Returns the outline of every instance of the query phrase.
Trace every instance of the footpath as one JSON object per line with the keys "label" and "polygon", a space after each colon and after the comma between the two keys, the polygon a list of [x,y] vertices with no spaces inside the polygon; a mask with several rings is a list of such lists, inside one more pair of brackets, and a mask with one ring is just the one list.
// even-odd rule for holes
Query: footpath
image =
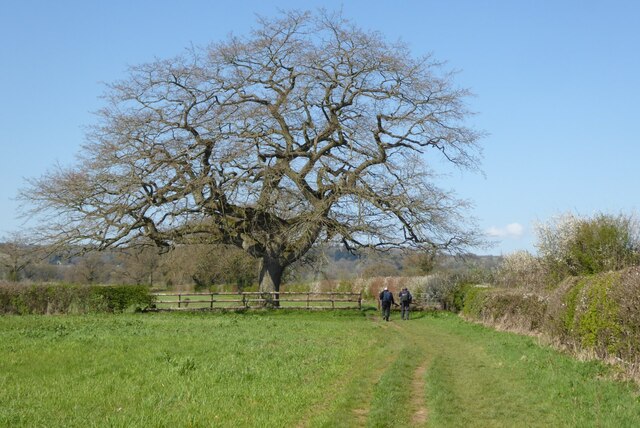
{"label": "footpath", "polygon": [[580,362],[547,347],[539,345],[534,338],[499,332],[477,325],[468,323],[451,314],[437,314],[415,313],[410,321],[402,321],[395,313],[390,322],[385,322],[377,315],[370,315],[368,320],[378,327],[365,361],[354,372],[342,395],[332,399],[337,410],[332,414],[302,422],[300,426],[390,427],[576,427],[599,427],[640,426],[640,403],[638,386],[616,381],[611,369],[595,362]]}

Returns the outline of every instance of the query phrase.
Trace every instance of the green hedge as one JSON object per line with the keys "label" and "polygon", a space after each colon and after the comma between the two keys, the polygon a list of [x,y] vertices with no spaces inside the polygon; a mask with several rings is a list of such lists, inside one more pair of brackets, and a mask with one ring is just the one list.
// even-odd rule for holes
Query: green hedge
{"label": "green hedge", "polygon": [[538,295],[522,290],[494,288],[466,287],[461,289],[465,292],[458,298],[462,303],[462,314],[468,318],[487,323],[540,332],[572,349],[590,350],[600,357],[614,357],[633,362],[640,361],[640,267],[633,267],[624,270],[593,275],[567,278],[554,290],[547,295]]}
{"label": "green hedge", "polygon": [[554,305],[550,305],[546,322],[546,330],[554,336],[561,338],[563,343],[575,347],[592,350],[601,357],[614,356],[627,359],[640,357],[640,318],[637,312],[640,307],[640,288],[638,267],[621,271],[568,279],[550,297]]}
{"label": "green hedge", "polygon": [[456,285],[447,293],[443,297],[443,305],[444,309],[457,313],[461,312],[463,309],[467,298],[467,294],[475,288],[473,285],[465,283],[461,283]]}
{"label": "green hedge", "polygon": [[488,292],[488,289],[476,286],[468,285],[462,289],[461,304],[461,312],[465,315],[477,319],[482,319],[487,311],[485,305]]}
{"label": "green hedge", "polygon": [[462,312],[467,317],[489,323],[496,323],[507,324],[513,328],[535,331],[540,329],[547,307],[547,300],[542,296],[533,293],[515,289],[501,289],[474,287],[467,290],[464,300]]}
{"label": "green hedge", "polygon": [[55,314],[101,312],[120,312],[133,308],[144,308],[150,305],[154,299],[147,286],[136,286],[128,285],[110,286],[59,284],[12,284],[2,283],[0,287],[0,314]]}

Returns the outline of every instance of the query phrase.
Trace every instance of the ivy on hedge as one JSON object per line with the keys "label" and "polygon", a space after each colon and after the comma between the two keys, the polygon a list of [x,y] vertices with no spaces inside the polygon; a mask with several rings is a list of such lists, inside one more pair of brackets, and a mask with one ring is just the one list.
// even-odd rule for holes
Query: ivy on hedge
{"label": "ivy on hedge", "polygon": [[497,323],[544,333],[570,348],[589,350],[601,357],[616,357],[628,361],[637,361],[640,356],[640,266],[621,270],[585,276],[567,278],[559,287],[545,295],[538,295],[524,290],[492,288],[467,287],[461,288],[464,292],[458,299],[463,302],[462,313],[469,318],[488,323]]}

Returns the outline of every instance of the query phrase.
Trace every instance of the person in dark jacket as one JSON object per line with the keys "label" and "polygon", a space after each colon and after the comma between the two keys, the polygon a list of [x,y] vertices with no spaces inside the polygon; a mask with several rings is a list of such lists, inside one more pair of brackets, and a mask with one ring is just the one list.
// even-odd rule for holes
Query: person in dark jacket
{"label": "person in dark jacket", "polygon": [[399,296],[400,303],[401,309],[401,318],[404,320],[409,320],[409,315],[410,305],[412,302],[412,295],[406,287],[400,291]]}
{"label": "person in dark jacket", "polygon": [[391,305],[396,304],[394,300],[393,295],[388,289],[387,287],[384,287],[383,291],[380,293],[379,298],[381,304],[383,319],[389,321]]}

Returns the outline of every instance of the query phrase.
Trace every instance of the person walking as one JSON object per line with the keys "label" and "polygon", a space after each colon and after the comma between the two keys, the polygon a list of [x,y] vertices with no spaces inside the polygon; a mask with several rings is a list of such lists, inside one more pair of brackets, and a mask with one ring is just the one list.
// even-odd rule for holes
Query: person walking
{"label": "person walking", "polygon": [[391,305],[396,304],[394,300],[393,295],[388,289],[388,287],[384,287],[383,291],[380,293],[379,298],[381,305],[383,318],[385,321],[389,321]]}
{"label": "person walking", "polygon": [[399,297],[401,309],[401,316],[402,320],[408,320],[409,318],[410,305],[412,302],[412,296],[408,289],[405,287],[399,292]]}

